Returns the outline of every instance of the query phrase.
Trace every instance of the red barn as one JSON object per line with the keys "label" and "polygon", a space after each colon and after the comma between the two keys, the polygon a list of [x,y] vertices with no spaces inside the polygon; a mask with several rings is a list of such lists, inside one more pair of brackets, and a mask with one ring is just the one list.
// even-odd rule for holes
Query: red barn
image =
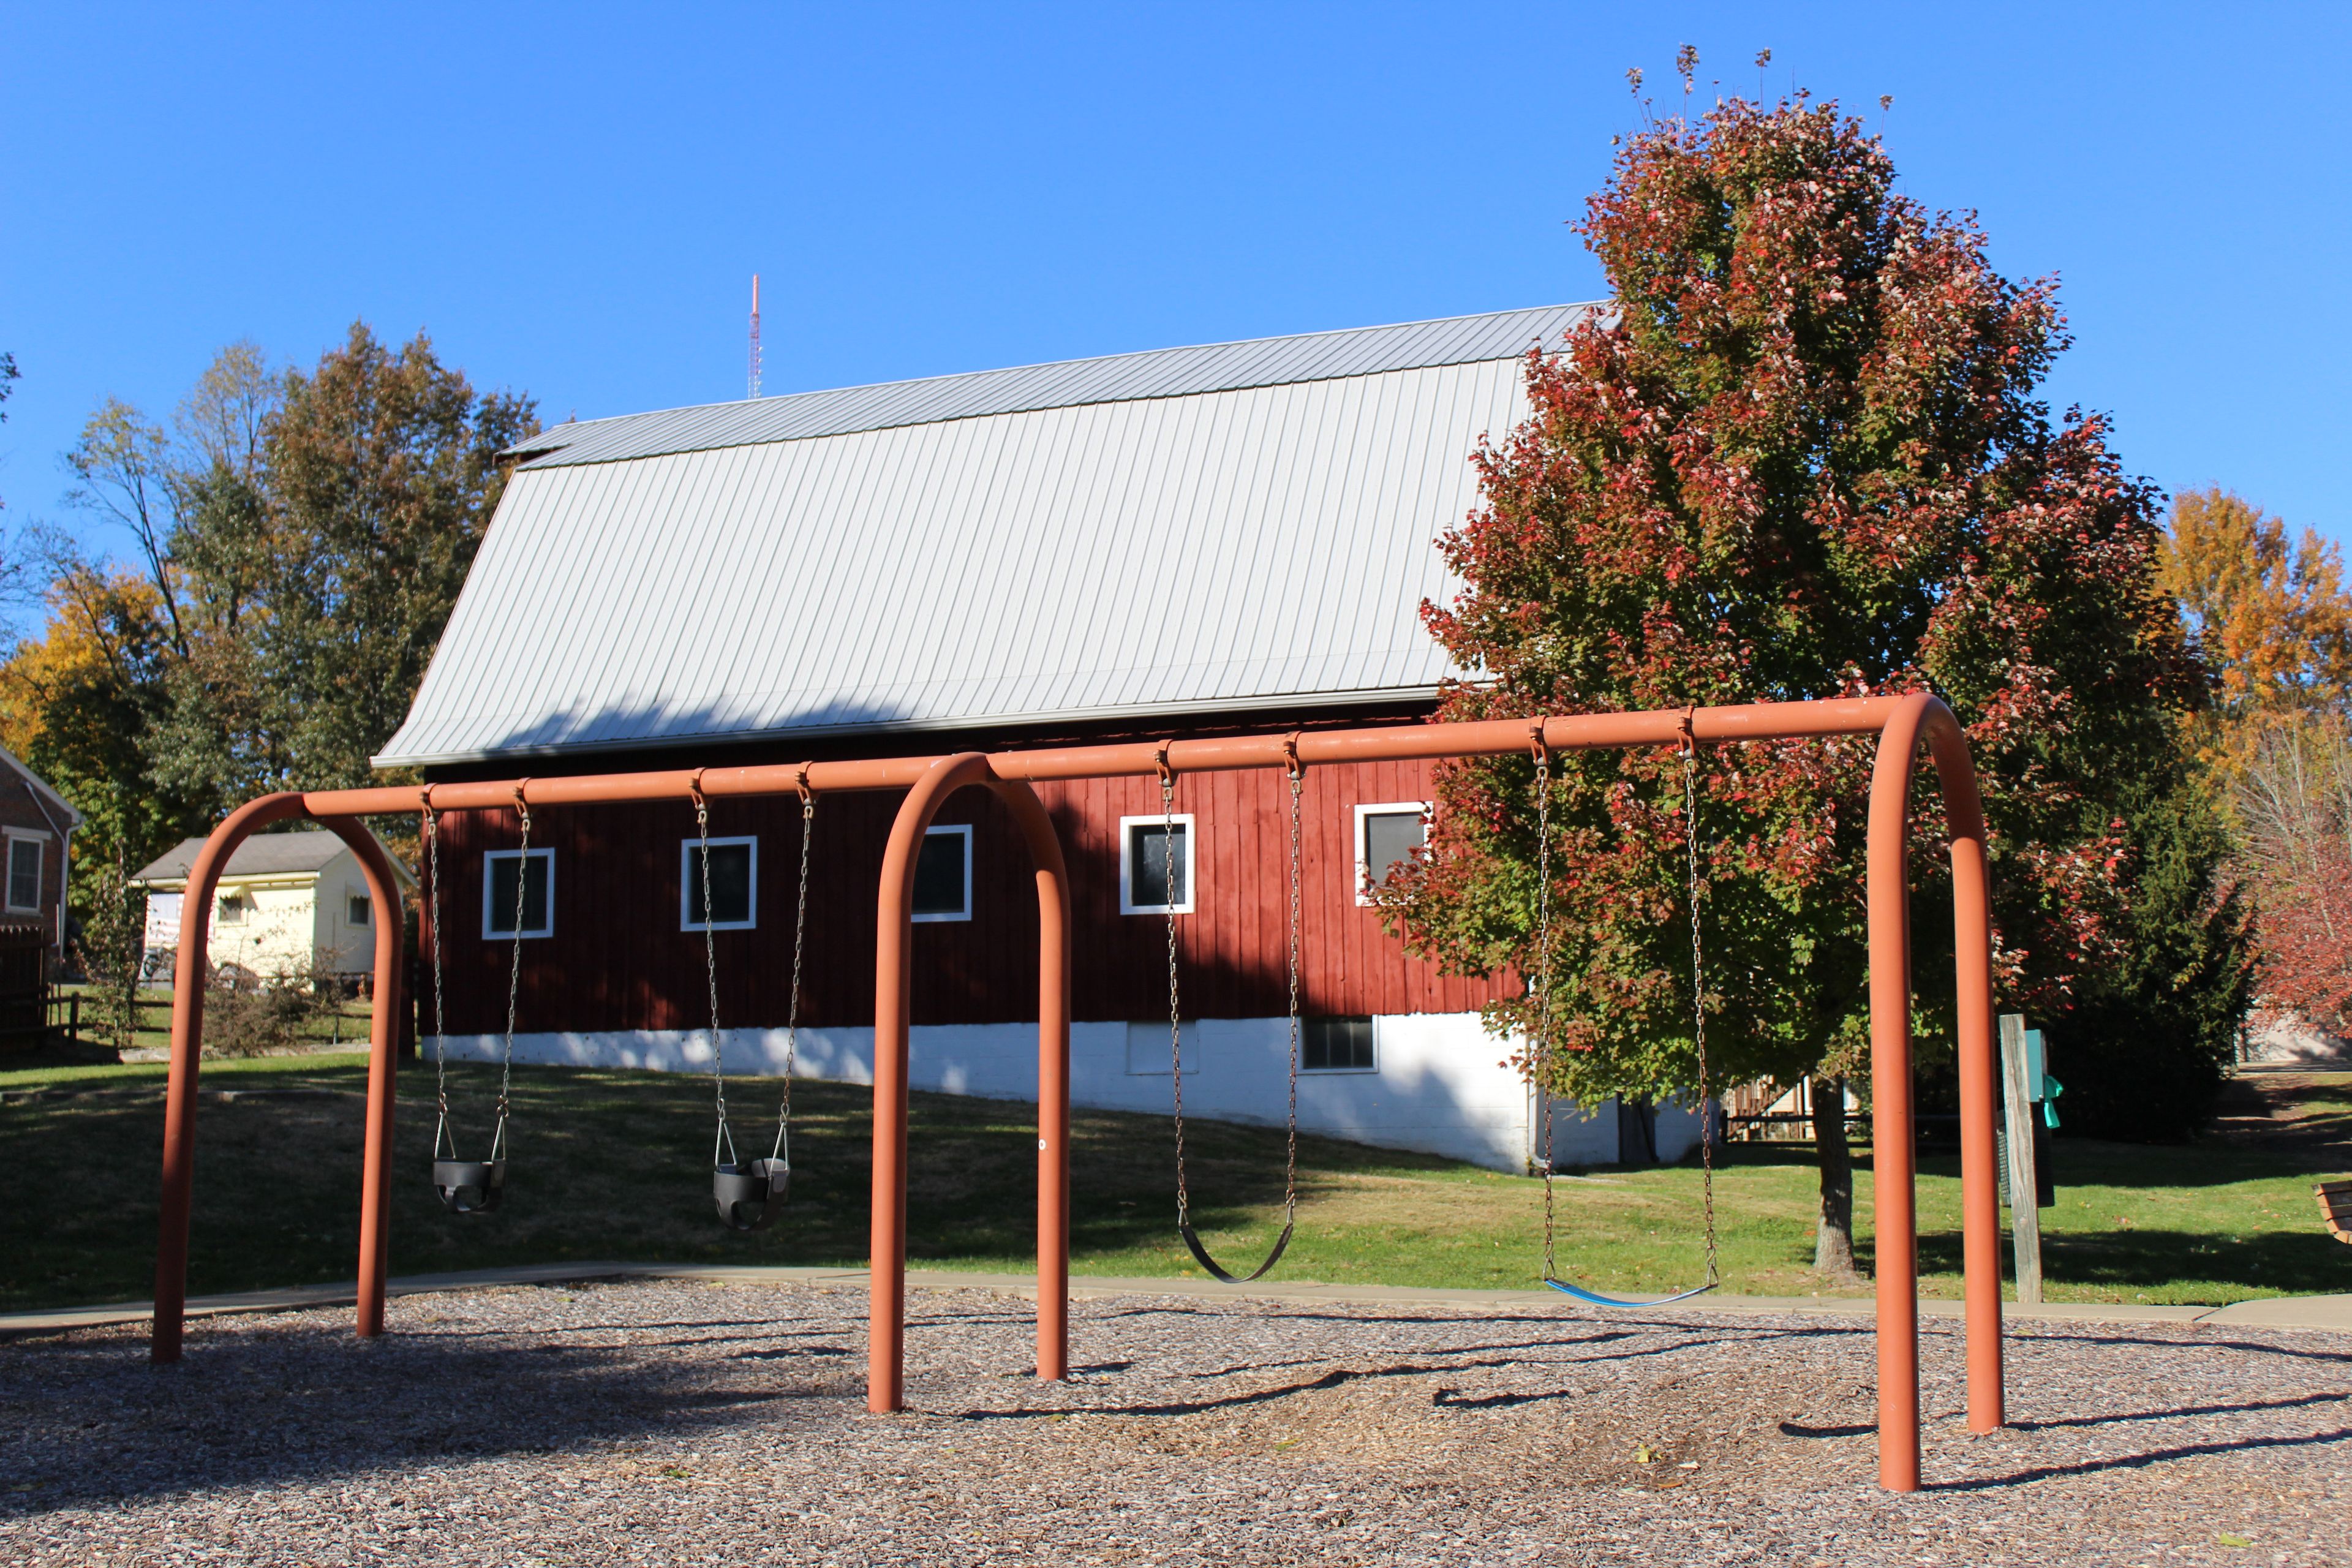
{"label": "red barn", "polygon": [[[448,779],[799,761],[1422,720],[1454,671],[1419,624],[1419,605],[1455,591],[1432,542],[1476,502],[1471,452],[1524,417],[1522,358],[1591,307],[1564,307],[1148,353],[566,424],[528,442],[407,721],[376,761]],[[1286,788],[1277,774],[1220,773],[1181,780],[1171,845],[1153,781],[1042,786],[1070,859],[1076,898],[1073,1088],[1078,1104],[1159,1110],[1170,1100],[1165,914],[1177,908],[1188,1110],[1278,1123],[1286,1059]],[[492,1057],[500,1049],[519,892],[524,937],[515,1056],[526,1060],[707,1069],[703,910],[691,811],[673,805],[548,809],[536,816],[525,865],[512,813],[452,815],[442,832],[441,942],[451,1054]],[[1315,768],[1304,789],[1303,1127],[1518,1169],[1530,1152],[1531,1096],[1478,1013],[1501,982],[1454,978],[1407,954],[1360,897],[1365,881],[1420,841],[1430,780],[1422,763]],[[992,798],[964,791],[932,829],[919,867],[912,1083],[952,1092],[1034,1098],[1034,903],[1025,848]],[[803,841],[796,800],[714,805],[710,906],[729,1069],[782,1071]],[[874,890],[895,797],[824,797],[814,816],[797,1072],[861,1081],[870,1071]],[[1563,1158],[1615,1159],[1619,1116],[1568,1120]],[[1669,1116],[1666,1155],[1688,1134]]]}

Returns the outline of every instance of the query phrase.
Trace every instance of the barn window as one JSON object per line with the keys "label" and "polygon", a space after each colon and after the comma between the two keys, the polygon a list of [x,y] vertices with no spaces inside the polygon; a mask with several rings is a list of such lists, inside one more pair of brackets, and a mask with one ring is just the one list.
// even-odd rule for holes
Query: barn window
{"label": "barn window", "polygon": [[[553,874],[553,852],[549,849],[530,850],[528,869],[522,866],[522,851],[488,851],[485,855],[483,932],[485,939],[541,938],[551,936],[551,899]],[[519,880],[521,893],[521,929],[518,933],[516,921]]]}
{"label": "barn window", "polygon": [[44,844],[39,839],[11,836],[7,841],[8,851],[6,908],[12,911],[37,911],[40,906]]}
{"label": "barn window", "polygon": [[1370,905],[1372,891],[1384,885],[1396,865],[1409,861],[1426,842],[1429,805],[1425,801],[1359,805],[1355,809],[1358,904]]}
{"label": "barn window", "polygon": [[1376,1071],[1373,1020],[1368,1016],[1313,1017],[1303,1021],[1300,1070],[1320,1072]]}
{"label": "barn window", "polygon": [[[757,840],[754,836],[709,839],[709,929],[715,931],[753,929],[756,923]],[[705,894],[700,838],[681,841],[681,931],[698,932],[705,930]]]}
{"label": "barn window", "polygon": [[1189,913],[1194,910],[1194,816],[1181,814],[1172,819],[1172,838],[1169,821],[1161,816],[1121,817],[1121,914]]}
{"label": "barn window", "polygon": [[251,901],[235,891],[221,896],[218,904],[218,922],[224,926],[247,924],[252,907]]}
{"label": "barn window", "polygon": [[370,923],[370,899],[363,895],[347,895],[347,923],[356,927],[364,927]]}
{"label": "barn window", "polygon": [[962,921],[971,919],[971,879],[972,830],[971,825],[949,825],[929,827],[917,858],[911,919],[922,922]]}

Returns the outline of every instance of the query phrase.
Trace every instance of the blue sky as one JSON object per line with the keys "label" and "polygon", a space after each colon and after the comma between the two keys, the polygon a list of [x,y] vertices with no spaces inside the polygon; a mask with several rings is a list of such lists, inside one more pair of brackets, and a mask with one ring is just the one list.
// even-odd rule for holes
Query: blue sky
{"label": "blue sky", "polygon": [[2352,202],[2342,110],[2352,8],[2330,5],[1254,5],[125,7],[82,4],[0,10],[6,149],[0,176],[0,341],[24,372],[0,430],[0,489],[11,520],[66,520],[58,456],[103,395],[166,412],[220,343],[248,335],[282,361],[310,363],[358,317],[396,339],[422,329],[481,385],[529,390],[551,421],[742,396],[748,277],[762,273],[770,393],[1184,343],[1423,318],[1597,296],[1598,272],[1565,225],[1608,174],[1611,136],[1638,122],[1622,75],[1636,64],[1666,99],[1677,44],[1700,49],[1700,81],[1753,92],[1757,49],[1773,50],[1768,89],[1801,85],[1877,114],[1913,196],[1979,213],[2004,272],[2060,275],[2077,342],[2050,395],[2113,412],[2126,465],[2171,489],[2221,481],[2290,520],[2352,542],[2342,484]]}

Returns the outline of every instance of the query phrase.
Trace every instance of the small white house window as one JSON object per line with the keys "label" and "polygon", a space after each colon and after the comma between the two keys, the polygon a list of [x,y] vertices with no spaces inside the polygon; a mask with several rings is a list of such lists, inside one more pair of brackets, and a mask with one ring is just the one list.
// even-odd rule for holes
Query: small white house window
{"label": "small white house window", "polygon": [[[757,855],[758,842],[755,836],[709,839],[709,930],[719,931],[753,929],[756,925]],[[681,931],[698,932],[705,929],[705,894],[701,840],[698,837],[681,840]]]}
{"label": "small white house window", "polygon": [[1195,818],[1190,814],[1174,816],[1171,826],[1162,816],[1131,816],[1120,818],[1120,913],[1130,915],[1193,912],[1196,889],[1194,855]]}
{"label": "small white house window", "polygon": [[371,923],[371,900],[365,895],[348,895],[347,900],[347,923],[355,927],[365,927]]}
{"label": "small white house window", "polygon": [[7,839],[7,857],[6,909],[13,912],[37,912],[40,907],[45,845],[41,839],[11,835]]}
{"label": "small white house window", "polygon": [[1317,1072],[1376,1072],[1374,1022],[1369,1016],[1307,1018],[1302,1025],[1300,1070]]}
{"label": "small white house window", "polygon": [[235,891],[221,896],[218,902],[218,923],[225,926],[241,926],[247,923],[253,906],[250,900]]}
{"label": "small white house window", "polygon": [[946,825],[929,827],[917,858],[911,920],[919,922],[963,921],[971,919],[971,884],[972,827],[969,825]]}
{"label": "small white house window", "polygon": [[[527,873],[520,851],[488,851],[484,856],[483,932],[485,939],[541,938],[551,936],[551,904],[554,855],[551,849],[530,850]],[[521,930],[518,932],[516,923],[519,879],[521,892]]]}
{"label": "small white house window", "polygon": [[1359,805],[1354,808],[1358,905],[1372,905],[1372,892],[1383,885],[1398,863],[1410,861],[1426,842],[1431,805],[1425,801]]}

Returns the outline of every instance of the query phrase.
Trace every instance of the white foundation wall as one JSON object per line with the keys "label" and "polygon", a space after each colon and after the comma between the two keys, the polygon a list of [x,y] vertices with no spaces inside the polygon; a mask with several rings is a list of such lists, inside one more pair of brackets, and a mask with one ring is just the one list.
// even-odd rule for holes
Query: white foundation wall
{"label": "white foundation wall", "polygon": [[[1302,1131],[1370,1144],[1433,1153],[1499,1170],[1524,1172],[1538,1151],[1540,1101],[1508,1062],[1514,1044],[1487,1033],[1477,1014],[1388,1016],[1374,1019],[1374,1070],[1300,1073],[1297,1121]],[[1190,1115],[1265,1126],[1283,1124],[1288,1021],[1276,1018],[1202,1019],[1185,1025],[1185,1106]],[[914,1026],[909,1037],[909,1083],[914,1089],[1034,1101],[1038,1089],[1034,1024]],[[1165,1114],[1172,1108],[1166,1025],[1080,1022],[1070,1026],[1072,1101],[1079,1107]],[[693,1031],[533,1032],[514,1037],[514,1059],[533,1064],[708,1072],[711,1062],[705,1033]],[[794,1077],[860,1084],[872,1082],[871,1028],[803,1028],[798,1036]],[[1554,1158],[1561,1167],[1614,1163],[1619,1158],[1619,1112],[1613,1102],[1591,1114],[1563,1101],[1554,1110]],[[775,1076],[783,1072],[786,1041],[780,1027],[722,1030],[725,1065],[730,1076]],[[1657,1112],[1656,1144],[1661,1160],[1676,1161],[1694,1147],[1700,1121],[1694,1113],[1666,1105]],[[449,1059],[496,1061],[502,1036],[448,1036]]]}

